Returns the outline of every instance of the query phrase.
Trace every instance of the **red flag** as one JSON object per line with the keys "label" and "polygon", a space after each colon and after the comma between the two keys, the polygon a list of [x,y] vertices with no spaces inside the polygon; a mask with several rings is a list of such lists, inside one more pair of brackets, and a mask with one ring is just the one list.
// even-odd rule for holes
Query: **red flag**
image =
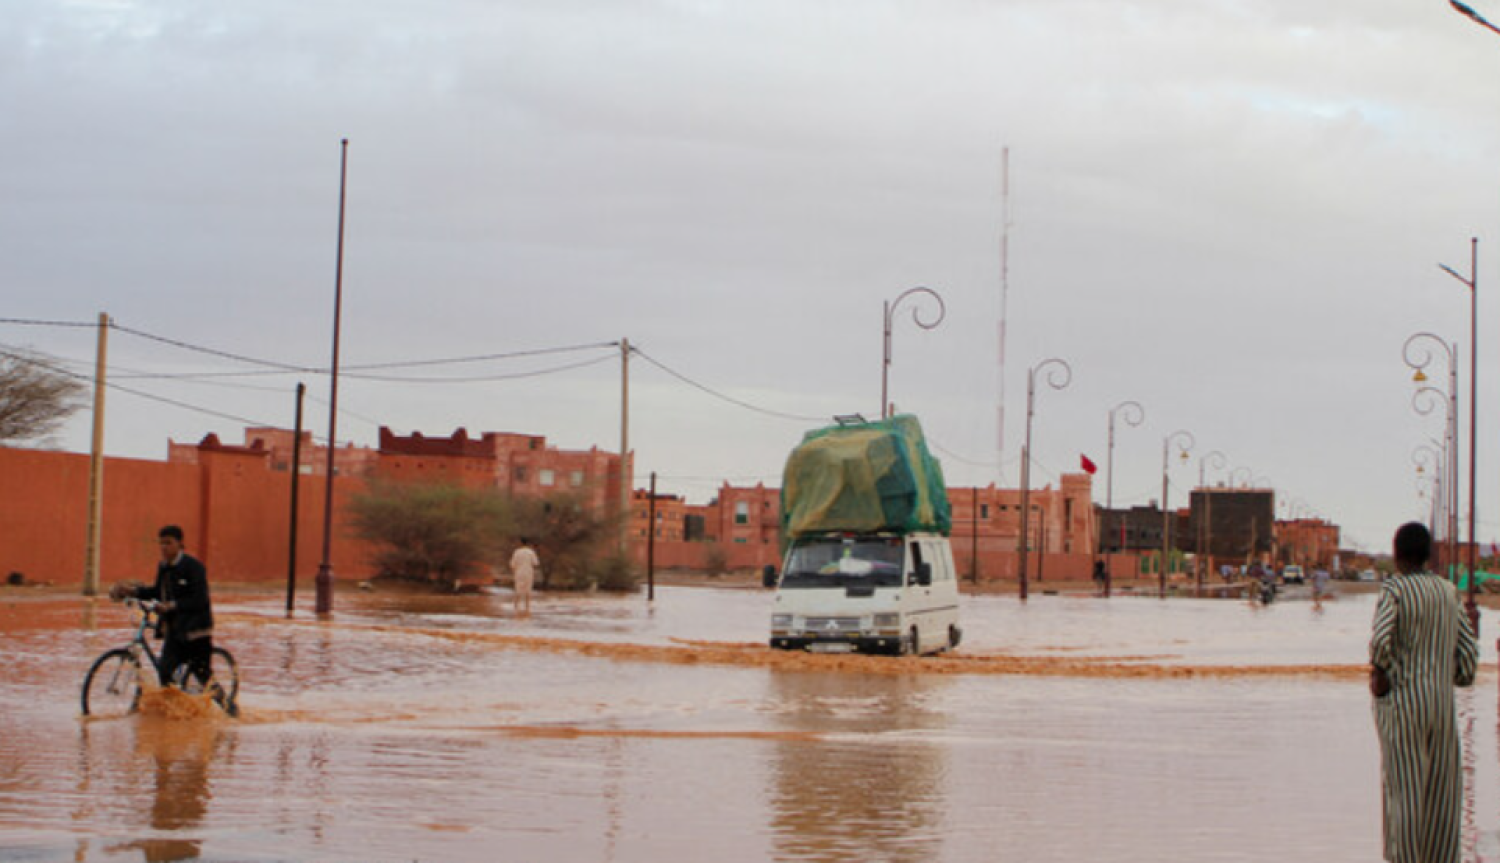
{"label": "red flag", "polygon": [[1097,473],[1097,465],[1086,456],[1081,454],[1080,457],[1082,470],[1091,475]]}

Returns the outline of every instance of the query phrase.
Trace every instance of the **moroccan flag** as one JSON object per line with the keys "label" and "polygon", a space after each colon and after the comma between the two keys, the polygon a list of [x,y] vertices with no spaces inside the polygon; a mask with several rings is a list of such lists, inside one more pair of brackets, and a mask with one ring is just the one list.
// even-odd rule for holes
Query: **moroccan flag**
{"label": "moroccan flag", "polygon": [[1097,465],[1086,456],[1086,455],[1080,455],[1081,463],[1081,469],[1091,475],[1097,473]]}

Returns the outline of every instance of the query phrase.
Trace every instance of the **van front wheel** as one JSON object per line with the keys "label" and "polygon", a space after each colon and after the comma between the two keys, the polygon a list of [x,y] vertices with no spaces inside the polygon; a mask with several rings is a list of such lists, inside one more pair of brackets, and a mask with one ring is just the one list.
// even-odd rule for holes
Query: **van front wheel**
{"label": "van front wheel", "polygon": [[909,634],[903,645],[903,653],[914,655],[920,654],[920,646],[919,635],[917,627],[913,626],[910,630]]}

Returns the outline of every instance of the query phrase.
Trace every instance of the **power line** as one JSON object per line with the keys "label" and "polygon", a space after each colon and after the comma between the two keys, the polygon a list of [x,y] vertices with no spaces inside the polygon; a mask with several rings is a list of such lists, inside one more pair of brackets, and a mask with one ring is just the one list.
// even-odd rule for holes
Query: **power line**
{"label": "power line", "polygon": [[707,394],[740,407],[762,414],[779,418],[804,422],[824,422],[827,418],[791,414],[760,407],[717,391],[669,367],[632,345],[630,351],[661,370],[683,382]]}
{"label": "power line", "polygon": [[112,321],[109,327],[120,332],[187,350],[245,363],[292,372],[311,374],[320,371],[313,367],[297,366],[270,360],[265,360],[185,342],[177,339],[145,332],[121,325]]}
{"label": "power line", "polygon": [[27,326],[40,326],[69,328],[96,327],[98,322],[86,322],[14,318],[0,318],[0,324]]}

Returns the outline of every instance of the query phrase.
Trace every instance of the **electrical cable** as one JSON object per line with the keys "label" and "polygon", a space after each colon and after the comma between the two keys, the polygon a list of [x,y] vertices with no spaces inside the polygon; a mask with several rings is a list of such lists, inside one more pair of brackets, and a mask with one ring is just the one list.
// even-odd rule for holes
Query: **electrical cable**
{"label": "electrical cable", "polygon": [[82,322],[16,318],[0,318],[0,324],[28,326],[44,326],[70,328],[97,327],[97,322]]}
{"label": "electrical cable", "polygon": [[716,398],[758,413],[779,418],[804,422],[824,422],[827,418],[791,414],[760,407],[717,391],[674,370],[632,345],[630,349],[632,353],[639,355],[644,360],[677,379]]}

